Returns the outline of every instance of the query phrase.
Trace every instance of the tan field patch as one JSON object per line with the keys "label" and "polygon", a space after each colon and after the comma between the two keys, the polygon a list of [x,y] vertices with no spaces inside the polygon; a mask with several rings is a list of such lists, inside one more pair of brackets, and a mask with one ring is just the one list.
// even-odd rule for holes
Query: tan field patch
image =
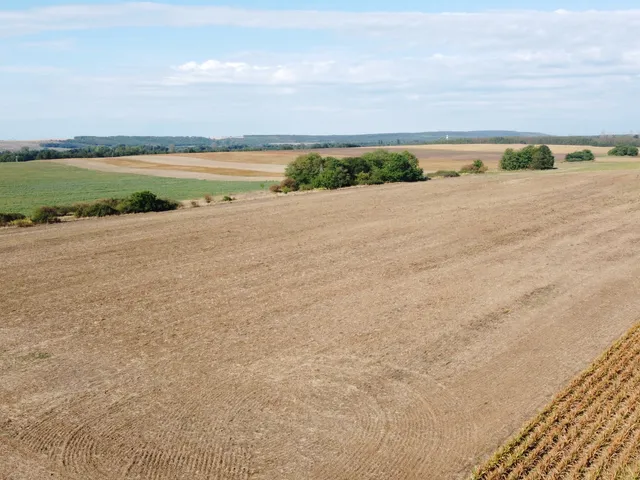
{"label": "tan field patch", "polygon": [[172,479],[401,479],[463,478],[606,348],[640,317],[640,252],[638,242],[640,183],[626,172],[565,173],[554,171],[465,177],[453,180],[389,185],[263,198],[160,214],[134,215],[0,232],[0,262],[3,266],[0,333],[0,478],[77,480],[139,478]]}
{"label": "tan field patch", "polygon": [[[126,157],[58,160],[59,162],[96,170],[163,176],[237,180],[277,180],[283,177],[286,165],[301,155],[312,152],[305,150],[284,150],[280,151],[224,152],[138,156]],[[427,173],[439,170],[458,170],[478,159],[483,161],[491,171],[498,171],[500,160],[506,148],[522,148],[524,145],[428,145],[383,147],[391,151],[401,151],[408,150],[418,157],[420,165]],[[334,156],[339,158],[359,155],[379,149],[376,147],[363,147],[359,148],[336,148],[322,149],[315,151],[324,156]],[[639,160],[629,157],[606,157],[607,147],[591,147],[598,158],[598,162],[634,162]],[[561,166],[566,154],[586,147],[564,146],[550,146],[555,155],[557,164]]]}
{"label": "tan field patch", "polygon": [[[458,170],[463,166],[481,158],[489,168],[494,170],[498,169],[500,159],[507,148],[521,148],[525,146],[521,144],[506,145],[484,144],[461,144],[459,145],[417,145],[381,147],[387,150],[394,151],[401,151],[408,150],[418,157],[421,167],[427,172],[432,172],[438,170]],[[237,162],[273,164],[286,165],[299,156],[311,152],[311,150],[290,150],[286,151],[250,152],[237,152],[184,154],[188,156],[231,163]],[[564,145],[559,146],[550,146],[558,162],[563,161],[566,154],[587,148],[591,149],[597,157],[606,156],[610,147],[591,147]],[[339,158],[351,156],[358,156],[375,150],[380,147],[359,147],[357,148],[333,148],[316,150],[316,152],[324,156],[334,156]]]}
{"label": "tan field patch", "polygon": [[172,170],[212,174],[232,176],[240,176],[257,177],[272,176],[276,178],[282,177],[277,173],[251,170],[228,168],[212,167],[188,165],[180,165],[163,163],[157,162],[136,160],[128,157],[119,157],[117,158],[108,158],[102,159],[102,162],[108,165],[112,165],[122,167],[163,170],[172,171]]}
{"label": "tan field patch", "polygon": [[494,480],[506,478],[529,479],[566,478],[640,479],[640,327],[635,327],[592,366],[575,380],[516,437],[497,452],[495,456],[477,471],[473,478],[477,480]]}

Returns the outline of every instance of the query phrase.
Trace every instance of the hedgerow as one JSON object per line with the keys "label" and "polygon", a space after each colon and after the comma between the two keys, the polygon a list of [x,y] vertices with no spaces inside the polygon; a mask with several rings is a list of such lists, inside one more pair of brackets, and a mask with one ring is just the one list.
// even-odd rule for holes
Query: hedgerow
{"label": "hedgerow", "polygon": [[564,161],[570,162],[595,161],[595,156],[591,150],[586,149],[584,150],[578,151],[567,154]]}
{"label": "hedgerow", "polygon": [[504,170],[519,170],[523,169],[538,170],[552,169],[554,167],[555,159],[549,147],[545,145],[537,146],[529,145],[518,151],[510,148],[505,151],[500,163],[500,168]]}
{"label": "hedgerow", "polygon": [[25,215],[24,215],[20,213],[0,213],[0,226],[5,226],[17,220],[21,220],[25,218]]}
{"label": "hedgerow", "polygon": [[608,152],[608,155],[613,156],[639,156],[639,150],[637,146],[629,145],[620,145],[615,147]]}
{"label": "hedgerow", "polygon": [[291,190],[306,190],[312,188],[320,188],[333,189],[357,185],[366,185],[399,182],[412,182],[428,180],[419,166],[417,157],[409,152],[390,152],[383,150],[377,150],[372,152],[366,153],[359,157],[344,158],[324,157],[316,153],[310,153],[299,157],[287,166],[285,173],[287,178],[279,187],[270,189],[274,191],[282,191],[285,187]]}

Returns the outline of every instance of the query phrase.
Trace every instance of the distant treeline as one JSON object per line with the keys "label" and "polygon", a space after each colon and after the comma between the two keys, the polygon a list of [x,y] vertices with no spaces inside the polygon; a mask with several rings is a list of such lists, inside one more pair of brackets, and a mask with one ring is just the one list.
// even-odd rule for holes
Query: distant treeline
{"label": "distant treeline", "polygon": [[106,137],[92,136],[77,136],[72,139],[50,142],[41,144],[41,146],[51,148],[61,148],[74,149],[92,146],[108,146],[112,147],[127,146],[155,146],[171,148],[188,147],[197,147],[201,146],[210,147],[214,145],[212,139],[204,137],[166,136],[110,136]]}
{"label": "distant treeline", "polygon": [[[519,132],[502,132],[507,135],[493,136],[462,137],[456,138],[451,135],[482,134],[496,133],[481,131],[477,132],[429,132],[418,134],[385,134],[342,136],[295,136],[291,135],[251,136],[214,140],[203,137],[74,137],[74,139],[43,143],[43,150],[32,150],[25,148],[18,151],[0,151],[0,162],[19,162],[48,159],[118,157],[124,156],[181,153],[253,151],[288,150],[316,150],[330,148],[348,148],[374,146],[442,144],[479,144],[568,145],[613,147],[621,145],[640,146],[639,135],[562,136],[552,136],[528,134],[511,135]],[[449,140],[443,137],[427,139],[423,137],[430,134],[434,135],[449,134]],[[333,141],[310,143],[305,141],[312,139],[333,139]],[[297,141],[301,143],[268,143],[277,140]],[[360,141],[346,141],[349,139],[360,139]]]}
{"label": "distant treeline", "polygon": [[173,149],[179,149],[191,147],[222,148],[228,148],[232,150],[252,148],[271,148],[275,149],[288,148],[322,148],[325,144],[332,147],[347,146],[365,146],[407,144],[422,144],[440,139],[473,138],[528,136],[540,134],[511,131],[435,131],[431,132],[409,133],[404,132],[394,133],[340,135],[251,135],[213,139],[205,137],[195,136],[112,136],[105,137],[95,136],[77,136],[71,139],[43,143],[42,147],[72,149],[93,146],[161,146]]}
{"label": "distant treeline", "polygon": [[132,146],[119,145],[114,147],[106,146],[89,146],[78,148],[63,149],[56,144],[55,148],[46,148],[39,150],[33,150],[26,147],[16,151],[0,151],[0,162],[21,162],[37,160],[77,158],[97,158],[179,153],[229,152],[244,151],[290,150],[336,148],[348,148],[361,146],[356,144],[324,144],[302,145],[274,145],[255,147],[239,145],[225,147],[209,146],[187,147],[178,148],[152,145]]}
{"label": "distant treeline", "polygon": [[56,150],[47,148],[40,150],[33,150],[26,148],[16,151],[6,151],[0,152],[0,162],[21,162],[37,160],[76,158],[117,157],[121,156],[142,155],[158,154],[169,153],[166,147],[147,146],[135,147],[122,146],[112,147],[98,146],[98,147],[75,148],[68,150]]}
{"label": "distant treeline", "polygon": [[535,145],[547,144],[548,145],[567,145],[612,147],[619,145],[631,145],[640,146],[640,140],[639,135],[608,135],[606,136],[527,136],[505,137],[504,136],[485,138],[460,138],[430,142],[433,144],[512,144]]}

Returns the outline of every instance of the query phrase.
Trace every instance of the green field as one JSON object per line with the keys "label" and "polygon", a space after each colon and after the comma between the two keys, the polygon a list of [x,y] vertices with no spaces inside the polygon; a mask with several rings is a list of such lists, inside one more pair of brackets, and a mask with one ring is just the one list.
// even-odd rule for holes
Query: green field
{"label": "green field", "polygon": [[44,205],[61,205],[112,197],[123,197],[140,190],[150,190],[159,196],[179,200],[200,198],[206,194],[219,195],[261,190],[261,183],[267,190],[271,182],[235,182],[166,178],[138,175],[99,172],[45,161],[34,161],[19,163],[0,163],[0,212],[17,212],[30,215],[36,207]]}

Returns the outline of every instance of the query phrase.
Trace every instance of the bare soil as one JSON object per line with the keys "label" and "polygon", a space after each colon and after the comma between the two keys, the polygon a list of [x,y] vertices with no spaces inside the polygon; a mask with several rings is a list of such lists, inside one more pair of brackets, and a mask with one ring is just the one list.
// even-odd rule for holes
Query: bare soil
{"label": "bare soil", "polygon": [[32,149],[38,149],[42,148],[40,143],[45,143],[53,140],[0,140],[0,151],[6,150],[13,151],[17,151],[25,147]]}
{"label": "bare soil", "polygon": [[0,291],[0,478],[23,479],[210,479],[388,479],[463,478],[542,407],[640,317],[640,178],[631,172],[566,173],[555,171],[484,176],[263,198],[174,212],[81,221],[61,225],[0,231]]}

